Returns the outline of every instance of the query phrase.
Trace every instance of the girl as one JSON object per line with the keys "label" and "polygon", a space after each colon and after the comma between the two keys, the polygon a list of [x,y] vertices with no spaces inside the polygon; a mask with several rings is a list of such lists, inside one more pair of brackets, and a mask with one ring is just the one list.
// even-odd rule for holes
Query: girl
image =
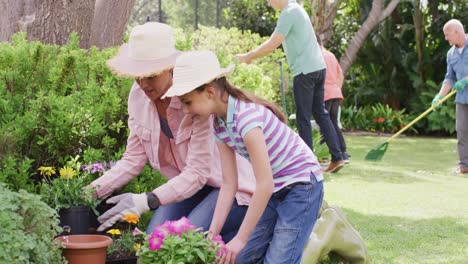
{"label": "girl", "polygon": [[176,61],[173,85],[164,96],[178,96],[183,105],[183,111],[202,116],[214,115],[214,131],[219,149],[222,166],[223,182],[212,222],[209,231],[211,236],[217,235],[224,224],[238,187],[238,178],[235,160],[235,151],[251,162],[256,180],[256,187],[249,207],[237,235],[226,246],[226,253],[222,255],[220,263],[300,263],[303,249],[316,220],[323,197],[322,172],[314,154],[298,135],[285,124],[285,117],[277,106],[263,99],[246,93],[227,82],[225,76],[232,72],[233,68],[222,69],[215,54],[209,51],[193,51],[181,55]]}

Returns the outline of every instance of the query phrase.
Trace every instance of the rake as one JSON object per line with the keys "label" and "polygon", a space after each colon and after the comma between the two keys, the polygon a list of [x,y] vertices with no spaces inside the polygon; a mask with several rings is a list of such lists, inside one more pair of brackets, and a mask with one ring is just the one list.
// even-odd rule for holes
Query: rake
{"label": "rake", "polygon": [[432,106],[412,121],[405,126],[394,135],[376,147],[375,147],[368,152],[365,158],[365,160],[374,161],[380,161],[384,155],[387,149],[390,142],[404,132],[413,125],[431,112],[441,104],[456,93],[458,91],[454,90],[453,90],[438,102],[434,105]]}

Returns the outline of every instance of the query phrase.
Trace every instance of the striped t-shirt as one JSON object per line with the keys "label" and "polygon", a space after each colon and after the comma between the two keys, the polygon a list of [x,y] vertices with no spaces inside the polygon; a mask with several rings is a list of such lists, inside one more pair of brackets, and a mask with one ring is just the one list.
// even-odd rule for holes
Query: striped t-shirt
{"label": "striped t-shirt", "polygon": [[214,128],[216,140],[225,143],[236,152],[250,161],[250,158],[243,140],[248,131],[256,127],[260,127],[264,135],[271,164],[274,183],[274,193],[286,186],[296,182],[310,182],[311,174],[315,176],[318,182],[323,180],[321,168],[315,155],[299,136],[291,129],[277,118],[269,109],[262,105],[253,103],[249,103],[229,96],[226,122],[221,118],[217,116],[218,126]]}

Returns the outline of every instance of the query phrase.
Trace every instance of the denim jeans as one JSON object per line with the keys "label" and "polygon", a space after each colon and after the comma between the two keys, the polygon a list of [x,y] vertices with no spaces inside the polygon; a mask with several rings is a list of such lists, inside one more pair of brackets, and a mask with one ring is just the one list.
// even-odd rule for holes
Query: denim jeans
{"label": "denim jeans", "polygon": [[[213,216],[219,192],[219,188],[215,188],[210,186],[206,186],[191,197],[185,200],[159,207],[155,212],[148,226],[146,231],[148,234],[152,232],[157,225],[163,224],[166,220],[173,221],[185,216],[190,220],[192,224],[205,230],[209,229]],[[234,200],[232,208],[220,233],[225,242],[229,242],[236,234],[243,220],[248,207],[239,205]]]}
{"label": "denim jeans", "polygon": [[310,234],[317,219],[323,198],[323,182],[317,182],[313,175],[310,183],[301,183],[297,185],[293,184],[282,189],[272,195],[262,216],[251,235],[245,247],[236,258],[236,263],[240,264],[255,263],[293,264],[300,263],[303,251]]}
{"label": "denim jeans", "polygon": [[299,134],[306,144],[313,150],[312,131],[310,120],[312,115],[323,133],[323,136],[332,157],[332,163],[343,159],[339,146],[337,135],[330,118],[329,113],[325,110],[324,101],[324,84],[326,71],[325,69],[306,74],[300,74],[294,77],[293,82],[293,90],[296,107],[296,121]]}
{"label": "denim jeans", "polygon": [[[325,101],[325,108],[329,114],[332,123],[337,135],[340,150],[343,156],[343,160],[345,158],[344,155],[347,151],[347,147],[344,138],[343,134],[338,124],[338,118],[339,108],[341,104],[341,99],[337,98],[334,98],[329,100]],[[326,141],[322,137],[321,144],[322,144]],[[321,131],[322,135],[323,135],[322,129]]]}

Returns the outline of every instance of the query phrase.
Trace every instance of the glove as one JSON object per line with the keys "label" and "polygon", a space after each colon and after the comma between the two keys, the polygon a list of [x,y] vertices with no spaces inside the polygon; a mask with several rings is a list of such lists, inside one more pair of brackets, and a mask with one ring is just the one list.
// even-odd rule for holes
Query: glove
{"label": "glove", "polygon": [[97,231],[101,232],[109,228],[113,225],[125,215],[128,214],[136,214],[140,217],[142,213],[150,210],[147,199],[147,193],[136,194],[130,193],[126,193],[111,198],[107,200],[107,204],[116,204],[115,206],[99,217],[98,216],[98,221],[102,224],[98,227]]}
{"label": "glove", "polygon": [[459,81],[454,84],[453,89],[456,90],[457,90],[457,92],[461,91],[466,87],[464,86],[468,85],[468,81],[467,79],[463,79]]}
{"label": "glove", "polygon": [[[432,106],[433,106],[437,104],[443,97],[444,96],[442,96],[438,93],[437,93],[433,100],[432,101],[431,107]],[[440,107],[441,106],[437,106],[436,109]]]}

